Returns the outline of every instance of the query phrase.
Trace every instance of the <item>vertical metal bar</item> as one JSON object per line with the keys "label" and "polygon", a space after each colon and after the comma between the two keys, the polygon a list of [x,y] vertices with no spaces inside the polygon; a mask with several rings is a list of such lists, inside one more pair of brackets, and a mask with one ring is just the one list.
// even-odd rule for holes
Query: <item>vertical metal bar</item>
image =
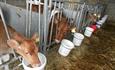
{"label": "vertical metal bar", "polygon": [[82,33],[85,29],[86,25],[86,20],[85,22],[87,14],[88,9],[87,11],[87,5],[86,8],[84,12],[83,22],[81,23],[83,23],[81,29],[82,27]]}
{"label": "vertical metal bar", "polygon": [[40,36],[40,24],[41,18],[40,20],[41,16],[41,0],[39,0],[39,27],[38,25],[39,29],[38,28],[39,32],[39,38]]}
{"label": "vertical metal bar", "polygon": [[72,7],[71,13],[71,17],[70,24],[71,26],[73,22],[73,18],[74,18],[76,17],[73,17],[74,11],[74,4],[71,4],[71,9]]}
{"label": "vertical metal bar", "polygon": [[63,2],[61,6],[61,10],[60,13],[61,11],[60,16],[60,21],[62,17],[62,15],[63,11],[62,13],[63,9]]}
{"label": "vertical metal bar", "polygon": [[52,4],[52,0],[49,0],[49,7],[51,10]]}
{"label": "vertical metal bar", "polygon": [[25,34],[27,38],[28,34],[28,20],[29,14],[28,13],[29,9],[28,11],[29,5],[28,0],[26,0],[26,26],[25,24],[26,28],[26,32],[25,33],[27,34]]}
{"label": "vertical metal bar", "polygon": [[79,31],[80,19],[82,18],[80,18],[82,6],[80,3],[79,8],[77,20],[77,31]]}
{"label": "vertical metal bar", "polygon": [[[34,0],[35,4],[37,4],[39,2],[36,0]],[[40,0],[38,1],[42,2]]]}
{"label": "vertical metal bar", "polygon": [[46,54],[47,41],[47,34],[48,36],[47,32],[48,34],[47,30],[47,26],[48,22],[47,18],[48,14],[47,15],[48,7],[48,0],[44,0],[44,42],[43,53]]}
{"label": "vertical metal bar", "polygon": [[[72,5],[70,2],[69,6],[70,12],[68,13],[69,15],[69,23],[71,27],[71,23],[72,13],[73,8],[72,10]],[[71,2],[71,0],[69,1]]]}
{"label": "vertical metal bar", "polygon": [[[61,2],[58,3],[59,7],[58,8],[60,12],[61,7]],[[60,13],[59,11],[58,14],[58,20],[60,17]]]}
{"label": "vertical metal bar", "polygon": [[[73,25],[76,25],[76,20],[78,11],[76,9],[76,13],[74,18],[73,19]],[[78,7],[77,6],[77,8],[78,8]]]}
{"label": "vertical metal bar", "polygon": [[[80,24],[80,21],[81,17],[80,19],[81,12],[81,8],[78,15],[79,16],[77,24],[77,28],[78,32],[79,30],[80,26],[79,28]],[[82,7],[82,5],[79,6]]]}
{"label": "vertical metal bar", "polygon": [[[30,3],[29,14],[29,34],[28,34],[30,38],[31,29],[32,19],[32,3]],[[32,2],[32,1],[31,0],[31,2]]]}
{"label": "vertical metal bar", "polygon": [[78,31],[78,26],[79,14],[80,10],[79,12],[80,6],[80,4],[78,4],[76,16],[75,20],[76,18],[75,23],[76,26]]}
{"label": "vertical metal bar", "polygon": [[83,11],[85,4],[86,3],[84,3],[81,9],[79,20],[78,25],[78,31],[80,31],[80,26],[82,17]]}
{"label": "vertical metal bar", "polygon": [[[66,10],[67,14],[66,12],[67,17],[66,15],[67,21],[68,23],[69,21],[69,19],[70,11],[67,10],[72,10],[70,8],[70,4],[65,5],[68,7],[66,8],[67,12]],[[67,6],[67,5],[68,5],[69,6]]]}
{"label": "vertical metal bar", "polygon": [[[49,44],[51,44],[52,35],[53,29],[54,19],[55,15],[54,13],[52,20],[51,27],[49,40]],[[56,2],[55,0],[54,10],[52,11],[55,11],[56,7]]]}
{"label": "vertical metal bar", "polygon": [[49,4],[48,9],[49,7],[48,14],[48,23],[49,25],[51,18],[50,20],[51,14],[52,4],[52,0],[49,0]]}

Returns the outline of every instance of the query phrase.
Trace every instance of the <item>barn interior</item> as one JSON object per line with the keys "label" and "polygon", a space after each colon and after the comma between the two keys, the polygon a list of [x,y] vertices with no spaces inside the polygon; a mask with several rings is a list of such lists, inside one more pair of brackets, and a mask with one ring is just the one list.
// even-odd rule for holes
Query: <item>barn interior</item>
{"label": "barn interior", "polygon": [[[115,70],[115,17],[115,0],[0,0],[0,29],[1,38],[0,43],[0,70]],[[31,39],[33,45],[33,35],[36,34],[38,39],[34,40],[38,42],[36,44],[37,50],[37,57],[39,61],[40,59],[40,65],[38,66],[33,66],[29,62],[28,63],[29,59],[33,59],[29,61],[34,61],[36,57],[32,56],[32,54],[36,54],[36,52],[34,52],[32,46],[29,47],[30,52],[23,53],[26,55],[20,54],[20,50],[18,53],[16,48],[9,47],[11,48],[13,52],[9,53],[9,51],[6,55],[7,50],[1,47],[4,47],[4,43],[2,42],[6,42],[5,44],[10,46],[7,41],[12,39],[12,37],[9,37],[15,33],[10,33],[9,26],[13,28],[16,32],[24,36],[24,40],[21,42],[25,42],[25,38],[26,36],[27,40]],[[28,50],[28,44],[30,45],[30,41],[27,45],[23,46],[23,43],[19,43],[20,46],[22,46],[24,51]],[[3,41],[3,40],[2,36],[6,35],[5,41]],[[2,30],[4,30],[4,32],[1,31]],[[34,50],[36,50],[35,46]]]}

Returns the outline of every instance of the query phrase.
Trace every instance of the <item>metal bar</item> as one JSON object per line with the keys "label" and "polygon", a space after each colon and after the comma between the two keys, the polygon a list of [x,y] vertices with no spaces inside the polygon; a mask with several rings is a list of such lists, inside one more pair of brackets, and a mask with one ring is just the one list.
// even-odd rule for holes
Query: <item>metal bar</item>
{"label": "metal bar", "polygon": [[39,38],[40,36],[40,24],[41,18],[40,20],[41,16],[40,18],[41,14],[41,4],[40,6],[41,0],[39,0],[39,27],[38,25],[39,29]]}
{"label": "metal bar", "polygon": [[10,37],[7,26],[6,25],[6,24],[2,11],[1,7],[0,9],[0,15],[2,19],[5,30],[8,40],[10,40]]}
{"label": "metal bar", "polygon": [[51,10],[52,4],[52,0],[49,0],[49,7]]}
{"label": "metal bar", "polygon": [[63,2],[61,5],[60,16],[60,21],[62,17],[62,15],[63,11],[62,13],[63,9]]}
{"label": "metal bar", "polygon": [[75,5],[71,4],[71,8],[72,8],[71,12],[71,16],[70,25],[72,25],[73,21],[74,16],[73,18],[74,10],[74,6]]}
{"label": "metal bar", "polygon": [[28,32],[29,34],[28,33],[29,37],[30,38],[31,29],[32,21],[32,3],[30,3],[29,12],[29,29],[28,27],[29,30]]}
{"label": "metal bar", "polygon": [[[53,17],[52,20],[51,27],[49,40],[49,45],[51,42],[53,29],[54,20],[55,14],[51,17]],[[55,1],[54,10],[55,12],[56,7],[56,3]]]}
{"label": "metal bar", "polygon": [[[58,3],[59,6],[58,7],[60,12],[61,6],[61,2]],[[60,17],[60,13],[58,11],[58,20]]]}
{"label": "metal bar", "polygon": [[82,33],[85,29],[86,25],[86,21],[84,20],[86,20],[87,12],[89,10],[85,10],[83,20],[82,24],[83,22],[82,29]]}
{"label": "metal bar", "polygon": [[85,4],[86,3],[84,3],[81,9],[79,20],[78,25],[78,31],[80,31],[80,25],[82,17],[83,11]]}
{"label": "metal bar", "polygon": [[28,22],[29,24],[28,19],[29,19],[28,16],[29,16],[28,12],[29,10],[28,9],[29,5],[28,0],[26,0],[26,26],[25,24],[26,28],[26,32],[25,33],[27,34],[25,34],[27,38],[28,34]]}
{"label": "metal bar", "polygon": [[47,18],[48,14],[47,16],[48,6],[48,0],[44,0],[44,42],[43,53],[46,54],[47,41],[47,34],[48,36],[47,32],[48,34],[47,30],[47,26],[48,22]]}
{"label": "metal bar", "polygon": [[79,22],[78,24],[79,20],[80,10],[79,10],[81,6],[82,5],[78,4],[77,15],[76,20],[76,24],[77,30],[78,32],[78,26]]}
{"label": "metal bar", "polygon": [[79,7],[79,3],[76,11],[75,19],[74,17],[73,22],[73,24],[77,26],[76,21],[78,17]]}
{"label": "metal bar", "polygon": [[[0,15],[2,19],[5,30],[8,40],[10,40],[10,36],[8,30],[4,17],[1,7],[0,8]],[[12,48],[12,52],[14,56],[15,59],[16,57],[16,55],[13,49]]]}
{"label": "metal bar", "polygon": [[[77,29],[79,33],[79,28],[80,28],[81,11],[82,12],[82,10],[80,10],[80,11],[78,15],[79,15],[77,26],[78,29]],[[82,6],[81,6],[82,7]],[[82,9],[82,8],[81,9]]]}
{"label": "metal bar", "polygon": [[51,19],[51,14],[52,4],[52,0],[49,1],[49,5],[48,16],[48,25],[50,23]]}

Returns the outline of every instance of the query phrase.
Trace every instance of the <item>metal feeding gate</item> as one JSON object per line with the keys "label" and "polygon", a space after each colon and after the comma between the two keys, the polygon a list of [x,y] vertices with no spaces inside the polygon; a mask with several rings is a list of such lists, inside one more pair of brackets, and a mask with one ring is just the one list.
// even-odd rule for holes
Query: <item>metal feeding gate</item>
{"label": "metal feeding gate", "polygon": [[[90,5],[85,3],[76,2],[75,0],[74,2],[67,0],[69,1],[65,0],[62,1],[58,0],[53,0],[53,4],[52,2],[54,8],[53,8],[52,12],[54,12],[55,10],[54,16],[52,18],[49,28],[51,28],[49,32],[50,34],[49,33],[49,38],[48,43],[51,44],[51,42],[53,43],[58,40],[55,40],[57,36],[58,38],[65,34],[66,36],[67,34],[65,33],[67,33],[66,29],[72,30],[70,29],[75,28],[76,28],[77,33],[78,32],[82,32],[80,33],[84,32],[84,31],[86,27],[91,25],[92,24],[96,23],[96,21],[98,21],[102,15],[102,13],[104,9],[103,5],[98,4],[94,5]],[[66,22],[64,22],[66,24],[63,24],[63,21],[66,19]],[[66,28],[66,26],[68,27],[70,28]],[[65,31],[63,31],[64,29],[65,27]],[[60,40],[61,42],[61,39]]]}
{"label": "metal feeding gate", "polygon": [[76,31],[81,33],[84,32],[85,28],[85,27],[90,26],[90,25],[95,23],[98,19],[99,20],[102,15],[102,13],[104,10],[104,6],[100,4],[93,5],[89,5],[85,3],[75,2],[64,0],[26,0],[26,9],[25,9],[18,7],[13,6],[5,3],[0,2],[0,5],[3,10],[3,15],[4,13],[6,23],[10,24],[13,27],[19,32],[23,34],[27,37],[29,38],[31,37],[33,33],[37,33],[39,36],[39,43],[40,51],[45,54],[49,48],[52,44],[60,42],[64,37],[65,34],[66,36],[68,32],[69,33],[72,28],[76,28]]}
{"label": "metal feeding gate", "polygon": [[[99,19],[103,10],[103,5],[95,4],[97,5],[89,5],[84,3],[76,2],[72,2],[68,0],[69,1],[52,0],[34,0],[26,0],[26,10],[22,8],[13,6],[8,4],[1,3],[1,6],[4,12],[5,17],[6,21],[6,23],[8,23],[12,26],[19,32],[20,32],[26,36],[30,38],[33,33],[38,33],[39,37],[40,37],[40,41],[39,46],[41,47],[41,51],[44,52],[46,52],[46,46],[50,46],[53,43],[52,40],[53,33],[55,32],[54,25],[55,25],[54,22],[56,22],[55,18],[56,19],[60,19],[60,20],[64,17],[69,25],[70,26],[76,27],[78,32],[83,31],[81,30],[92,23],[90,22],[94,22],[93,20],[89,20],[95,16],[97,16],[99,17],[98,19],[96,18],[97,21]],[[37,10],[33,12],[33,9]],[[58,22],[59,20],[57,20]],[[39,13],[40,12],[42,13]],[[15,20],[16,19],[18,20]]]}

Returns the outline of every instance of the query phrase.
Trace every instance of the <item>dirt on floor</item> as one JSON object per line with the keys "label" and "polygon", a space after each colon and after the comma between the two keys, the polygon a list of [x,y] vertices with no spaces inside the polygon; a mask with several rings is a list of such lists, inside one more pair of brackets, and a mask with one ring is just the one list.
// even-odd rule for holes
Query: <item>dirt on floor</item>
{"label": "dirt on floor", "polygon": [[46,67],[46,70],[115,70],[115,24],[114,22],[110,23],[109,21],[109,23],[104,25],[101,29],[99,29],[93,34],[91,38],[87,38],[86,36],[81,46],[79,47],[75,47],[67,57],[65,57],[61,56],[58,52],[59,45],[55,46],[49,51],[48,52],[47,59],[48,59]]}

